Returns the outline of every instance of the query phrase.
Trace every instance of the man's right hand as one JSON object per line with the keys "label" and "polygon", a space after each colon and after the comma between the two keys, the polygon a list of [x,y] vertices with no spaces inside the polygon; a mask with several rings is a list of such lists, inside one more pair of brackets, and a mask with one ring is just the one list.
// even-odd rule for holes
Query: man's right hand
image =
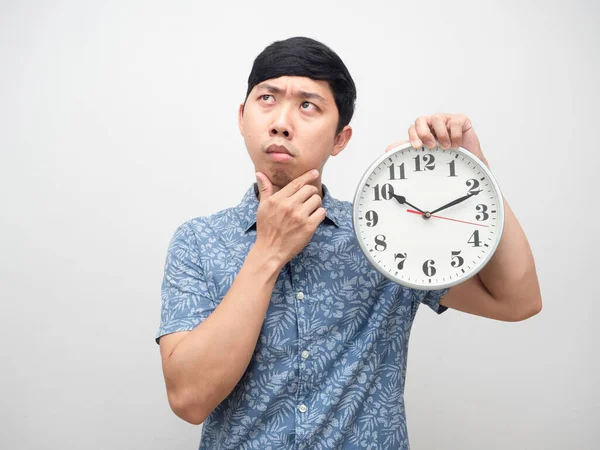
{"label": "man's right hand", "polygon": [[259,172],[256,175],[260,196],[260,201],[257,213],[257,238],[255,246],[272,255],[282,267],[306,246],[312,237],[318,226],[325,218],[325,210],[321,205],[321,199],[318,188],[309,184],[318,178],[319,173],[316,169],[308,172],[295,179],[276,193],[273,192],[273,186],[267,176]]}
{"label": "man's right hand", "polygon": [[304,248],[325,216],[317,187],[310,185],[320,176],[316,170],[298,177],[275,194],[271,181],[262,173],[258,173],[257,178],[261,196],[257,214],[257,236],[256,241],[226,294],[209,316],[191,331],[180,331],[160,338],[164,376],[166,381],[169,404],[178,416],[193,424],[201,424],[228,397],[238,384],[246,371],[254,353],[270,303],[276,281],[286,263]]}

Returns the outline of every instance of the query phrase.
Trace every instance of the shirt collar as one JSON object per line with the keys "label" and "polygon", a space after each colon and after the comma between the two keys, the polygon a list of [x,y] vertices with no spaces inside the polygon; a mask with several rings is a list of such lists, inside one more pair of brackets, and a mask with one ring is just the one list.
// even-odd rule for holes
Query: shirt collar
{"label": "shirt collar", "polygon": [[[256,182],[247,191],[239,204],[236,208],[241,221],[241,224],[245,232],[246,232],[255,227],[256,223],[256,214],[259,203],[258,196],[258,187]],[[326,209],[326,217],[325,222],[329,222],[338,227],[341,225],[341,220],[340,209],[338,204],[338,200],[334,199],[331,195],[328,188],[322,184],[323,194],[322,206]]]}

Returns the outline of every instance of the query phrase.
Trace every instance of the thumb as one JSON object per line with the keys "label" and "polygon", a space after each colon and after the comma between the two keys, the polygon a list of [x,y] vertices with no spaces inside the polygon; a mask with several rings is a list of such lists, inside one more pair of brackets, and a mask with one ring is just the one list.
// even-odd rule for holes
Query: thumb
{"label": "thumb", "polygon": [[261,172],[258,172],[255,174],[260,194],[260,199],[261,201],[269,197],[273,194],[273,187],[269,179]]}

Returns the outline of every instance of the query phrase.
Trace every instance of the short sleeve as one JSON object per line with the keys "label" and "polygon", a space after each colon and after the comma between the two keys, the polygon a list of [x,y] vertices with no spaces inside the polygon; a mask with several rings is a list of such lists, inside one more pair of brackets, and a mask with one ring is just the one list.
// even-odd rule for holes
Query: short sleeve
{"label": "short sleeve", "polygon": [[441,314],[449,308],[439,304],[442,298],[449,290],[448,288],[445,289],[437,290],[421,291],[422,295],[420,301],[423,304],[429,306],[432,310],[438,314]]}
{"label": "short sleeve", "polygon": [[161,336],[176,332],[192,330],[214,311],[215,305],[211,297],[208,286],[200,260],[200,249],[196,234],[190,223],[186,222],[177,229],[169,245],[164,270],[164,275],[161,292],[162,296],[161,319],[160,326],[155,338],[157,345]]}

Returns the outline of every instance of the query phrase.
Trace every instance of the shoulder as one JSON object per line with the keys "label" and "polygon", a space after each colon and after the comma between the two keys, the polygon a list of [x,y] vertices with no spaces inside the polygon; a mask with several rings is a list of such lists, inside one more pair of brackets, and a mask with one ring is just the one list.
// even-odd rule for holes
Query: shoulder
{"label": "shoulder", "polygon": [[332,200],[332,204],[335,210],[342,214],[351,218],[352,214],[353,207],[351,202],[345,200],[333,199]]}
{"label": "shoulder", "polygon": [[342,200],[337,200],[337,204],[334,209],[335,213],[343,224],[347,226],[352,227],[353,206],[351,202]]}
{"label": "shoulder", "polygon": [[353,207],[351,202],[334,198],[328,193],[323,206],[325,207],[328,217],[334,221],[339,226],[345,228],[352,228],[352,221]]}
{"label": "shoulder", "polygon": [[239,226],[239,215],[235,207],[230,207],[206,216],[198,216],[181,223],[177,228],[174,234],[174,238],[179,237],[191,241],[199,242],[208,240],[229,228]]}

